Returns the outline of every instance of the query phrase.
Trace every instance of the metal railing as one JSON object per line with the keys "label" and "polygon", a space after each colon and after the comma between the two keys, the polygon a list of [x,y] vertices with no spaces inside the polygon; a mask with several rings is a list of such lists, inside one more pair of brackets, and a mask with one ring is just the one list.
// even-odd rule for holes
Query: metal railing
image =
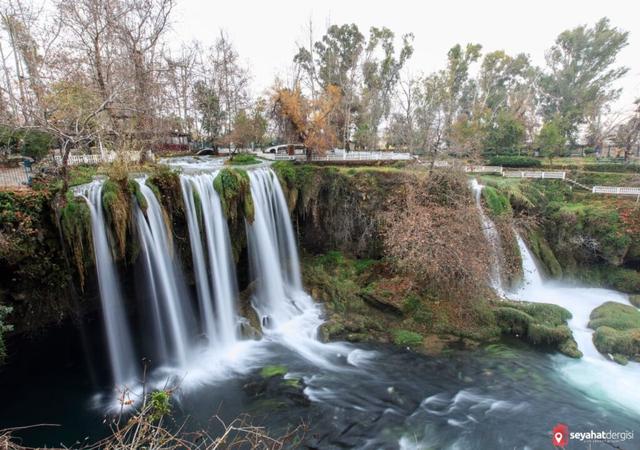
{"label": "metal railing", "polygon": [[9,187],[13,188],[30,186],[31,182],[31,169],[21,164],[17,167],[0,167],[0,187]]}

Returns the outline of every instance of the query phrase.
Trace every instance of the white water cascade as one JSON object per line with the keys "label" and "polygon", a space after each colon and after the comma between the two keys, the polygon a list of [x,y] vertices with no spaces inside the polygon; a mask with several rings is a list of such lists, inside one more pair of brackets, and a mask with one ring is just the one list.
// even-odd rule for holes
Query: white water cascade
{"label": "white water cascade", "polygon": [[173,243],[169,238],[170,234],[163,211],[154,193],[145,183],[144,179],[137,180],[141,192],[147,203],[146,214],[140,206],[136,206],[135,217],[138,229],[143,261],[146,270],[154,334],[154,346],[160,357],[162,363],[171,363],[184,367],[187,362],[191,342],[189,330],[193,328],[194,321],[189,300],[175,256]]}
{"label": "white water cascade", "polygon": [[181,180],[182,192],[186,211],[200,311],[201,328],[207,336],[211,348],[219,349],[233,344],[237,339],[237,327],[238,319],[235,303],[238,298],[238,291],[227,223],[224,217],[219,196],[212,184],[218,172],[193,175],[182,175]]}
{"label": "white water cascade", "polygon": [[317,331],[323,320],[321,309],[303,289],[296,243],[286,201],[280,185],[274,172],[269,169],[257,169],[249,172],[252,194],[255,210],[255,221],[247,226],[248,242],[251,270],[256,283],[253,305],[260,317],[265,338],[282,343],[313,363],[325,368],[336,367],[328,360],[331,356],[340,353],[345,354],[352,350],[341,344],[324,344],[317,340]]}
{"label": "white water cascade", "polygon": [[89,185],[86,192],[83,196],[87,201],[91,214],[92,236],[105,331],[111,368],[114,384],[120,386],[133,382],[136,376],[136,364],[133,352],[133,346],[127,319],[124,309],[120,286],[108,239],[102,204],[102,181],[95,181]]}
{"label": "white water cascade", "polygon": [[635,412],[640,412],[640,390],[637,385],[640,378],[640,363],[630,362],[624,367],[609,360],[598,352],[592,340],[593,331],[587,326],[591,312],[597,307],[608,301],[630,305],[626,295],[612,290],[595,288],[567,286],[557,282],[545,281],[541,275],[534,259],[522,239],[518,236],[518,242],[522,258],[524,273],[524,286],[511,296],[515,299],[533,302],[550,303],[558,305],[570,311],[573,317],[567,322],[583,355],[582,359],[574,360],[561,355],[556,356],[559,372],[571,383],[596,400],[613,401]]}
{"label": "white water cascade", "polygon": [[505,297],[505,291],[503,285],[503,278],[500,254],[501,250],[500,238],[496,227],[493,221],[485,213],[481,203],[482,190],[484,186],[478,183],[477,179],[473,178],[470,182],[471,187],[474,194],[475,203],[480,215],[484,234],[486,239],[490,246],[490,283],[495,292],[501,297]]}

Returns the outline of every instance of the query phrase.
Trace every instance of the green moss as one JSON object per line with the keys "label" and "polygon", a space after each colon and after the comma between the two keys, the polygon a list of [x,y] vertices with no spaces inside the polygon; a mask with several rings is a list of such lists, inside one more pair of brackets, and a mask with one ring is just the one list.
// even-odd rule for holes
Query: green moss
{"label": "green moss", "polygon": [[625,365],[628,359],[640,361],[640,311],[632,306],[611,302],[606,302],[592,311],[590,318],[589,327],[595,330],[593,337],[594,344],[601,353],[613,355],[614,361]]}
{"label": "green moss", "polygon": [[134,180],[128,180],[128,186],[129,190],[133,195],[137,202],[140,208],[145,212],[146,212],[148,208],[148,204],[146,199],[142,193],[140,189],[140,185]]}
{"label": "green moss", "polygon": [[127,231],[128,227],[131,223],[131,198],[129,188],[128,179],[116,180],[109,179],[104,182],[102,190],[102,203],[108,227],[113,233],[116,244],[116,257],[124,259],[126,255],[127,245]]}
{"label": "green moss", "polygon": [[624,292],[633,294],[640,293],[640,272],[635,270],[622,267],[605,266],[601,266],[581,268],[576,274],[576,277],[588,284],[609,287]]}
{"label": "green moss", "polygon": [[91,265],[91,261],[93,261],[92,245],[90,239],[92,235],[91,224],[91,215],[89,207],[84,199],[74,197],[69,191],[66,197],[66,201],[60,211],[60,223],[62,235],[67,246],[70,252],[79,277],[80,288],[84,289],[85,276],[86,268]]}
{"label": "green moss", "polygon": [[510,204],[508,198],[499,192],[494,188],[490,186],[486,186],[482,191],[483,198],[487,207],[491,215],[495,217],[500,216],[506,214],[511,214],[511,209]]}
{"label": "green moss", "polygon": [[393,331],[393,341],[396,345],[410,347],[417,347],[422,345],[423,340],[423,336],[420,334],[412,331],[401,329],[397,329]]}
{"label": "green moss", "polygon": [[640,308],[640,295],[630,295],[629,298],[630,303],[636,307],[636,308]]}
{"label": "green moss", "polygon": [[594,344],[599,351],[604,354],[621,355],[628,359],[640,361],[640,329],[636,329],[620,331],[610,327],[605,326],[601,326],[593,333],[593,340]]}
{"label": "green moss", "polygon": [[260,373],[263,378],[269,378],[278,376],[279,377],[284,376],[288,371],[288,367],[281,365],[269,365],[262,368]]}
{"label": "green moss", "polygon": [[12,308],[6,306],[0,305],[0,365],[2,365],[6,356],[6,350],[3,337],[3,333],[11,331],[13,328],[12,326],[6,323],[6,316],[12,312]]}
{"label": "green moss", "polygon": [[590,321],[588,325],[591,329],[596,329],[602,326],[606,326],[617,330],[640,329],[640,311],[634,307],[614,302],[606,302],[593,310],[590,316]]}
{"label": "green moss", "polygon": [[223,169],[218,174],[214,180],[213,185],[220,197],[225,216],[232,222],[239,222],[241,218],[245,218],[251,224],[254,219],[254,207],[251,193],[249,176],[246,171],[239,169]]}
{"label": "green moss", "polygon": [[536,303],[514,302],[500,302],[506,306],[498,306],[495,310],[497,322],[503,334],[511,335],[522,338],[531,344],[554,348],[570,357],[578,357],[582,356],[578,349],[571,332],[566,323],[571,317],[570,312],[556,305]]}
{"label": "green moss", "polygon": [[544,266],[544,267],[551,277],[556,278],[562,277],[563,272],[562,268],[549,244],[540,232],[536,231],[531,231],[527,236],[528,243],[530,249],[537,258]]}

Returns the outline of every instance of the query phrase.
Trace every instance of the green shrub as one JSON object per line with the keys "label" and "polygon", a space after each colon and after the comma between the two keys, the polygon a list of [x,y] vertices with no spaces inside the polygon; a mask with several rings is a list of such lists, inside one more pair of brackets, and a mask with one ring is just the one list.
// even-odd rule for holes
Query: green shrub
{"label": "green shrub", "polygon": [[21,131],[21,137],[20,152],[23,156],[27,156],[37,160],[40,159],[48,154],[49,150],[55,146],[55,138],[48,133],[37,130]]}
{"label": "green shrub", "polygon": [[150,398],[151,410],[151,414],[150,418],[152,421],[156,421],[171,413],[170,393],[166,391],[162,390],[152,392]]}
{"label": "green shrub", "polygon": [[509,167],[525,168],[530,167],[537,167],[541,166],[541,160],[532,157],[512,155],[500,155],[492,157],[489,161],[489,165]]}
{"label": "green shrub", "polygon": [[417,347],[421,345],[423,341],[423,336],[418,333],[406,330],[401,329],[393,330],[393,341],[396,345],[408,347]]}
{"label": "green shrub", "polygon": [[249,165],[260,164],[262,161],[252,154],[239,153],[234,155],[230,157],[227,163],[231,165]]}

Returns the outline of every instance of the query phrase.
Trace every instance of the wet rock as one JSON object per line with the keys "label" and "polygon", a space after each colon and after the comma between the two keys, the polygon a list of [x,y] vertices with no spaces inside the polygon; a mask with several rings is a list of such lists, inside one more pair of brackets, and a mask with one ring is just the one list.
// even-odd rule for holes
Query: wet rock
{"label": "wet rock", "polygon": [[289,405],[307,406],[311,403],[304,393],[304,390],[306,386],[303,379],[289,376],[285,366],[275,365],[271,366],[266,366],[255,376],[244,385],[243,389],[248,395],[260,400],[264,400],[272,406],[276,405],[283,408]]}
{"label": "wet rock", "polygon": [[400,304],[396,304],[393,298],[387,299],[381,296],[366,292],[361,292],[357,295],[368,304],[373,307],[384,312],[390,313],[398,316],[402,316],[403,312]]}

